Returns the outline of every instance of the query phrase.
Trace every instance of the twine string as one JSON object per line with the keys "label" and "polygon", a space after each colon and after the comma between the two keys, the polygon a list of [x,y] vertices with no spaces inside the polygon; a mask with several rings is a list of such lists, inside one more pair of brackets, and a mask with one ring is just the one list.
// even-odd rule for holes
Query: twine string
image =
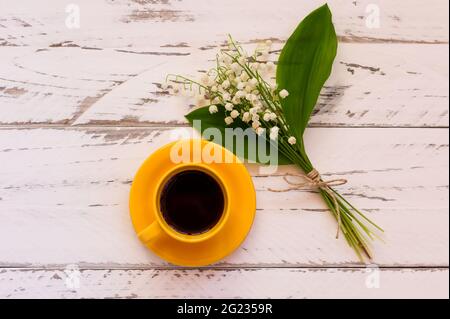
{"label": "twine string", "polygon": [[[333,202],[333,205],[336,213],[338,224],[336,238],[339,238],[339,234],[341,229],[341,215],[339,203],[335,193],[330,187],[335,186],[343,185],[347,183],[347,179],[341,179],[323,180],[320,174],[316,169],[312,169],[309,173],[305,175],[299,174],[295,174],[287,173],[283,178],[289,186],[283,189],[275,189],[269,188],[270,191],[277,192],[287,192],[293,190],[308,188],[313,188],[322,190],[327,193]],[[287,177],[294,177],[303,179],[303,181],[297,181],[291,180]]]}

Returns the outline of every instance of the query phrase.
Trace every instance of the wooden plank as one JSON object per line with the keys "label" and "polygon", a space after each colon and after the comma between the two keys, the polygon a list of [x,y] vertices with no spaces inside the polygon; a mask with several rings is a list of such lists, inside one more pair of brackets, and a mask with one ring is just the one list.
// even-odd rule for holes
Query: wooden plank
{"label": "wooden plank", "polygon": [[[134,54],[112,49],[88,50],[77,47],[59,47],[36,51],[31,47],[5,48],[0,51],[0,125],[46,124],[69,125],[186,125],[184,116],[191,108],[192,101],[186,98],[172,96],[158,89],[167,75],[176,73],[198,77],[198,72],[212,67],[215,50],[206,51],[191,47],[165,48],[151,48],[148,54]],[[323,91],[311,121],[311,126],[367,126],[448,127],[448,45],[341,43],[332,75]],[[282,43],[276,43],[275,48],[281,48]],[[247,46],[251,51],[254,43]],[[278,59],[275,53],[273,59]]]}
{"label": "wooden plank", "polygon": [[[67,28],[65,22],[74,12],[67,3],[56,0],[47,1],[45,6],[20,0],[2,6],[2,17],[0,21],[0,46],[24,46],[43,47],[65,45],[99,48],[113,47],[133,50],[141,49],[153,44],[160,46],[187,45],[205,48],[221,42],[226,34],[230,33],[244,41],[263,38],[286,39],[302,18],[314,9],[323,4],[323,1],[301,1],[279,0],[275,9],[272,0],[229,1],[213,0],[202,3],[192,0],[175,1],[171,0],[143,1],[128,0],[110,1],[100,1],[78,0],[75,4],[79,7],[80,19],[79,28]],[[334,16],[337,32],[343,41],[352,42],[448,43],[448,2],[444,0],[432,0],[424,2],[419,0],[401,1],[382,0],[374,2],[367,0],[350,1],[344,0],[328,0]],[[371,23],[378,15],[380,23]]]}
{"label": "wooden plank", "polygon": [[[1,254],[0,267],[46,266],[56,267],[72,263],[87,267],[172,267],[149,251],[138,241],[132,228],[125,205],[121,205],[120,209],[88,208],[56,209],[6,209],[0,216],[2,224],[0,237],[4,243],[0,248]],[[358,259],[343,239],[335,240],[336,224],[328,214],[301,209],[293,211],[269,210],[258,210],[253,227],[246,241],[232,254],[214,265],[220,267],[250,266],[254,267],[269,266],[295,267],[322,266],[352,266],[359,265]],[[371,262],[381,266],[412,267],[432,266],[437,267],[448,266],[448,210],[394,210],[384,209],[379,212],[368,215],[385,227],[386,234],[383,238],[385,242],[374,242],[372,246],[375,257]]]}
{"label": "wooden plank", "polygon": [[[143,160],[158,147],[170,141],[176,129],[144,128],[101,128],[44,129],[0,129],[0,242],[15,245],[0,245],[0,264],[6,266],[78,263],[88,265],[167,265],[146,250],[135,238],[128,215],[128,194],[133,175]],[[375,263],[386,266],[448,266],[449,223],[448,208],[448,129],[400,129],[312,128],[307,131],[306,139],[311,158],[326,177],[338,176],[349,178],[349,183],[339,188],[350,200],[386,229],[385,244],[378,242],[374,245]],[[358,261],[342,239],[334,240],[335,222],[316,193],[307,190],[284,193],[274,193],[267,188],[285,188],[282,175],[287,172],[298,172],[292,167],[283,167],[271,177],[261,173],[260,166],[248,165],[257,190],[258,212],[254,227],[248,239],[236,253],[223,261],[220,265],[354,265]]]}
{"label": "wooden plank", "polygon": [[284,298],[423,298],[449,298],[449,269],[378,269],[374,268],[360,269],[288,269],[274,269],[191,269],[167,270],[163,269],[141,270],[84,270],[80,271],[13,269],[0,270],[0,297],[7,298]]}
{"label": "wooden plank", "polygon": [[[201,269],[182,269],[169,265],[146,250],[136,238],[128,214],[128,192],[135,170],[151,152],[171,140],[175,127],[183,131],[186,124],[182,116],[192,108],[189,101],[160,92],[159,86],[167,73],[195,74],[211,66],[213,58],[229,32],[249,50],[259,41],[271,38],[274,42],[274,61],[279,50],[300,19],[323,2],[279,0],[275,11],[270,0],[229,1],[157,0],[79,1],[81,28],[69,29],[65,24],[67,3],[51,0],[44,5],[17,0],[0,7],[0,240],[0,297],[13,298],[90,298],[212,297],[345,298],[448,298],[449,223],[448,164],[448,1],[377,1],[375,8],[372,1],[329,0],[340,43],[333,74],[323,91],[306,138],[311,157],[325,177],[347,177],[350,181],[340,191],[386,230],[385,243],[377,242],[373,248],[376,257],[368,268],[360,264],[342,239],[334,240],[336,224],[315,191],[304,190],[287,193],[274,193],[269,189],[286,187],[281,176],[287,172],[297,172],[294,167],[284,167],[269,177],[257,165],[247,164],[257,189],[258,207],[256,220],[248,238],[235,253],[215,265]],[[67,286],[68,263],[81,268],[79,289]],[[377,7],[380,11],[380,28],[370,28],[366,22]],[[380,279],[380,288],[370,289],[366,284],[373,278]],[[417,127],[421,129],[378,129],[374,127]]]}

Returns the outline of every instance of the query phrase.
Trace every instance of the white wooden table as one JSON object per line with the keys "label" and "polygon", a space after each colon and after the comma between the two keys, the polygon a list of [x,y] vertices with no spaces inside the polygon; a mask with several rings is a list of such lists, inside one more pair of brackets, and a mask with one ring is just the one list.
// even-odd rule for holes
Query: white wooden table
{"label": "white wooden table", "polygon": [[[343,239],[334,239],[336,224],[316,193],[307,190],[273,194],[268,187],[283,187],[282,174],[295,168],[285,167],[272,177],[259,176],[257,167],[249,165],[257,191],[257,214],[254,225],[246,241],[235,253],[217,264],[202,269],[186,269],[172,266],[156,257],[137,240],[131,225],[128,209],[128,195],[133,175],[140,164],[151,152],[169,141],[173,129],[188,128],[183,116],[190,108],[184,99],[157,92],[167,73],[192,75],[211,66],[216,52],[229,33],[250,48],[258,41],[271,38],[279,49],[301,19],[323,1],[265,0],[126,0],[22,1],[0,0],[0,297],[12,298],[33,297],[117,297],[121,298],[174,297],[267,297],[292,298],[315,297],[449,297],[449,224],[448,5],[446,0],[361,1],[337,0],[329,1],[340,43],[333,74],[324,90],[306,137],[312,159],[323,173],[348,177],[349,183],[339,188],[346,196],[386,230],[385,243],[374,242],[375,258],[369,268],[359,262]],[[66,5],[72,2],[80,7],[80,28],[67,28],[64,21],[75,11]],[[369,28],[366,24],[372,12],[365,11],[373,1],[380,10],[380,28]]]}

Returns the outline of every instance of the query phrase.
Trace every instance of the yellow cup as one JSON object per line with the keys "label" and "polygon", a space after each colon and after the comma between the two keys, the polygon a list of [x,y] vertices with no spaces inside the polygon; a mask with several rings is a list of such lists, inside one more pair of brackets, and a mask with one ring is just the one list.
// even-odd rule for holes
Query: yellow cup
{"label": "yellow cup", "polygon": [[[200,162],[198,163],[191,163],[178,165],[173,169],[162,175],[160,179],[155,182],[159,186],[154,198],[150,198],[155,212],[155,220],[148,226],[138,234],[139,239],[145,243],[150,243],[159,237],[164,233],[176,240],[187,243],[197,243],[209,239],[219,233],[227,221],[229,216],[228,193],[229,193],[220,172],[215,170],[209,165]],[[162,190],[168,181],[174,176],[186,170],[195,170],[203,172],[214,178],[221,188],[224,196],[224,208],[220,219],[211,229],[203,233],[190,235],[190,234],[181,233],[169,225],[164,218],[160,208],[160,200]]]}

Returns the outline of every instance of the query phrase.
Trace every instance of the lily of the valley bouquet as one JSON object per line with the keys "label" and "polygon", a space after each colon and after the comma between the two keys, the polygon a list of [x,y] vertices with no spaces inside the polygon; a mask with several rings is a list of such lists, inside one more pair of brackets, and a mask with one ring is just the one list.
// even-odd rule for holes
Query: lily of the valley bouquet
{"label": "lily of the valley bouquet", "polygon": [[[285,191],[307,187],[317,189],[331,212],[337,221],[338,229],[337,236],[342,231],[348,243],[362,261],[364,256],[371,257],[368,241],[375,237],[374,230],[379,228],[335,190],[334,187],[346,183],[344,179],[324,180],[309,159],[304,144],[303,135],[322,88],[330,74],[337,49],[337,39],[328,6],[324,5],[313,12],[302,21],[283,48],[276,64],[270,60],[272,52],[270,39],[257,47],[253,55],[247,55],[242,48],[230,37],[227,47],[217,55],[216,67],[201,76],[199,80],[192,80],[180,75],[169,76],[166,86],[174,92],[187,92],[190,96],[194,93],[199,107],[185,116],[191,123],[200,119],[202,132],[212,127],[223,131],[227,128],[251,129],[257,138],[277,149],[278,164],[295,164],[303,170],[304,175],[284,176],[289,188],[273,191]],[[235,154],[237,149],[231,149]],[[253,160],[259,161],[257,156]]]}

